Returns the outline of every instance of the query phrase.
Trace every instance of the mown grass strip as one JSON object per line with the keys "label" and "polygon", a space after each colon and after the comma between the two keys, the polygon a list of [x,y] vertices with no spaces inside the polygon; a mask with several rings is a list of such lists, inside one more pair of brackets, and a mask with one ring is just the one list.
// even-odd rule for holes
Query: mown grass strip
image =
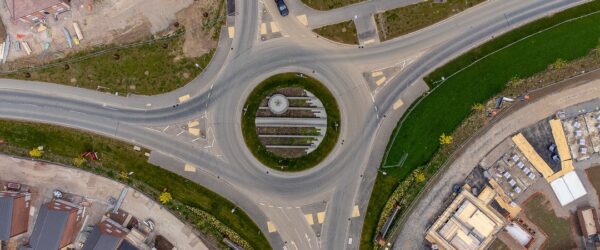
{"label": "mown grass strip", "polygon": [[[307,76],[300,77],[295,73],[283,73],[271,77],[265,80],[256,87],[249,95],[244,106],[244,112],[242,115],[242,130],[245,142],[249,149],[257,159],[267,166],[282,171],[299,171],[307,169],[316,165],[324,159],[335,146],[337,141],[342,124],[341,125],[339,109],[336,101],[332,94],[325,86],[315,79]],[[267,148],[260,143],[260,139],[257,134],[255,124],[256,112],[262,101],[270,94],[281,88],[287,87],[297,87],[302,88],[314,94],[324,105],[327,116],[327,131],[322,141],[317,148],[309,154],[296,158],[286,158],[280,157],[268,151]]]}
{"label": "mown grass strip", "polygon": [[[116,140],[77,130],[51,125],[8,120],[0,120],[0,139],[5,140],[6,146],[0,145],[0,152],[27,157],[30,149],[44,146],[44,153],[41,159],[73,166],[75,158],[80,157],[83,152],[97,151],[100,159],[95,162],[88,161],[89,170],[112,177],[118,176],[122,172],[128,173],[135,172],[130,178],[141,182],[150,187],[149,196],[157,198],[158,193],[165,189],[170,193],[176,201],[188,206],[200,209],[208,213],[233,230],[249,243],[255,249],[270,249],[269,243],[258,227],[247,214],[238,209],[234,214],[230,210],[236,207],[233,203],[221,196],[205,188],[178,175],[149,163],[143,152],[134,151],[132,145]],[[188,221],[193,224],[199,226],[212,223],[204,221]],[[185,218],[194,218],[193,216],[184,214]],[[218,240],[223,235],[217,235]],[[103,172],[105,168],[110,172]]]}
{"label": "mown grass strip", "polygon": [[339,43],[350,44],[354,45],[359,44],[356,27],[353,20],[349,20],[341,23],[325,26],[312,30],[319,35],[326,38]]}

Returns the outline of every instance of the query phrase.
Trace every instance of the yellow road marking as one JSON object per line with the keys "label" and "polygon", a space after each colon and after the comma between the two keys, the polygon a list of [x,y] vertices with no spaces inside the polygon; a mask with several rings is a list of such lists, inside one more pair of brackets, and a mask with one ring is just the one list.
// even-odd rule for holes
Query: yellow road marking
{"label": "yellow road marking", "polygon": [[187,95],[181,96],[179,98],[179,102],[182,103],[188,101],[190,99],[190,95],[188,93]]}
{"label": "yellow road marking", "polygon": [[195,136],[199,136],[200,134],[200,129],[196,128],[188,128],[188,132],[193,135]]}
{"label": "yellow road marking", "polygon": [[383,77],[382,77],[378,80],[376,81],[376,85],[379,86],[383,84],[387,79],[384,75]]}
{"label": "yellow road marking", "polygon": [[277,230],[275,226],[272,222],[268,221],[267,222],[268,232],[271,233],[277,232]]}
{"label": "yellow road marking", "polygon": [[297,16],[297,18],[301,24],[302,23],[304,26],[308,26],[308,22],[307,17],[306,15],[299,15],[301,16]]}
{"label": "yellow road marking", "polygon": [[196,172],[196,167],[190,164],[185,164],[184,169],[185,172]]}
{"label": "yellow road marking", "polygon": [[189,128],[198,126],[199,125],[199,121],[195,120],[188,122],[188,126]]}
{"label": "yellow road marking", "polygon": [[372,77],[377,77],[383,75],[383,72],[379,71],[375,71],[373,72],[372,73]]}
{"label": "yellow road marking", "polygon": [[356,205],[355,205],[352,212],[352,217],[359,217],[360,215],[359,207]]}
{"label": "yellow road marking", "polygon": [[271,28],[271,32],[274,33],[280,32],[279,31],[279,29],[277,23],[273,22],[270,23]]}
{"label": "yellow road marking", "polygon": [[398,99],[393,105],[393,109],[395,110],[401,107],[402,105],[403,107],[403,101],[400,99]]}
{"label": "yellow road marking", "polygon": [[266,23],[261,23],[260,31],[261,35],[265,35],[267,32],[267,28]]}
{"label": "yellow road marking", "polygon": [[318,222],[319,224],[323,224],[325,217],[325,212],[319,212],[317,215]]}
{"label": "yellow road marking", "polygon": [[228,27],[228,32],[229,38],[233,38],[235,33],[235,29],[232,25],[232,27]]}
{"label": "yellow road marking", "polygon": [[314,223],[312,214],[305,214],[305,217],[309,225],[313,225]]}

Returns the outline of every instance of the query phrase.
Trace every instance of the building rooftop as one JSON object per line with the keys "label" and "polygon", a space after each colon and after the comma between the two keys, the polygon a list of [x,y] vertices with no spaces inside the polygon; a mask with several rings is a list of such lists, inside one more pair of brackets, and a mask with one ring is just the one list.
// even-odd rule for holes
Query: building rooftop
{"label": "building rooftop", "polygon": [[81,208],[80,206],[61,200],[55,200],[41,206],[32,234],[29,241],[29,246],[33,249],[60,249],[73,242],[74,239],[75,229],[78,219],[77,213]]}
{"label": "building rooftop", "polygon": [[120,225],[111,219],[107,219],[102,222],[96,226],[86,241],[82,250],[117,250],[130,230],[124,228]]}
{"label": "building rooftop", "polygon": [[3,191],[0,194],[0,223],[0,240],[7,240],[12,237],[27,231],[29,215],[29,194],[17,192]]}

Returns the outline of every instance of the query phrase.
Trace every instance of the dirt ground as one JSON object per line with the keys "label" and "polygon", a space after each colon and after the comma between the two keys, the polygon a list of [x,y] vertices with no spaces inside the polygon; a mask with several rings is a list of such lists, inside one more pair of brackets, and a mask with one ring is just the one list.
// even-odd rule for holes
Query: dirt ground
{"label": "dirt ground", "polygon": [[[32,29],[31,25],[18,20],[12,20],[5,5],[0,5],[0,14],[12,41],[16,40],[17,34],[21,37],[20,41],[27,41],[32,50],[32,55],[28,56],[24,51],[16,51],[13,45],[9,54],[9,61],[26,58],[21,65],[38,64],[62,57],[66,54],[98,46],[113,44],[125,44],[147,39],[151,37],[164,35],[176,29],[174,24],[178,22],[190,31],[186,36],[186,56],[199,56],[216,47],[216,42],[212,40],[213,33],[212,24],[222,19],[222,11],[218,8],[224,9],[223,1],[213,0],[196,1],[192,0],[104,0],[100,1],[86,0],[71,0],[71,10],[58,15],[57,19],[50,17],[45,21],[49,31],[37,32],[37,27]],[[63,27],[68,29],[72,37],[77,37],[73,27],[73,22],[78,22],[84,38],[72,48],[68,48],[63,31]],[[44,43],[49,43],[49,48],[44,50]]]}

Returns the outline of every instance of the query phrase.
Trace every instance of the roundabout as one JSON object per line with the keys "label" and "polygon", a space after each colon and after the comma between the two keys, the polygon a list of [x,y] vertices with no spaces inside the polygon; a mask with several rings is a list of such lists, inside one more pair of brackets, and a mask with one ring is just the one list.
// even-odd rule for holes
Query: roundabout
{"label": "roundabout", "polygon": [[340,132],[340,114],[337,102],[331,93],[324,85],[314,78],[299,73],[284,73],[269,77],[254,88],[245,101],[241,122],[243,136],[247,147],[258,160],[267,167],[282,171],[301,171],[315,166],[325,159],[335,146]]}

